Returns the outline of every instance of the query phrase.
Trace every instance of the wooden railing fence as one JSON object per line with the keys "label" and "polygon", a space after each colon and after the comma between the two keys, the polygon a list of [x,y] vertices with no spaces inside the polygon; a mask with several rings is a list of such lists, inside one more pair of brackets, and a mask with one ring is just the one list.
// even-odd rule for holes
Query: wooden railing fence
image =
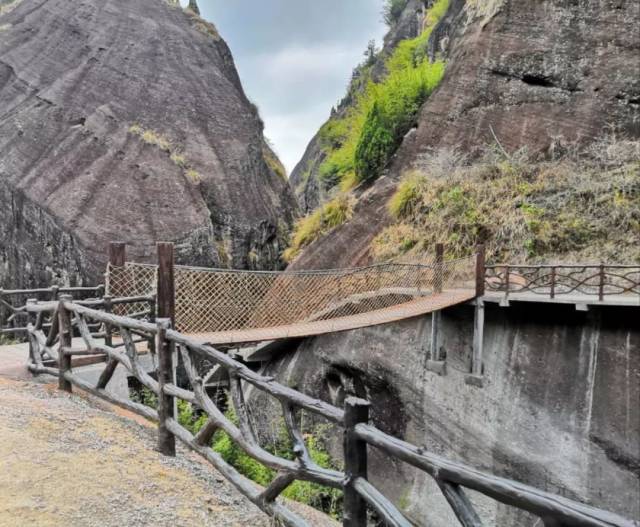
{"label": "wooden railing fence", "polygon": [[[74,386],[159,423],[158,442],[159,450],[168,455],[175,455],[175,438],[208,461],[247,498],[267,514],[290,526],[307,526],[306,521],[276,498],[295,480],[309,481],[344,491],[344,527],[366,527],[368,509],[375,511],[386,525],[404,527],[413,525],[391,501],[368,480],[367,457],[370,448],[376,448],[393,458],[401,460],[432,476],[439,486],[461,525],[465,527],[477,527],[484,524],[463,489],[472,489],[496,500],[539,516],[546,526],[598,526],[637,527],[637,522],[513,481],[491,475],[430,453],[421,448],[384,433],[369,423],[369,402],[348,397],[343,408],[336,407],[292,389],[259,374],[215,348],[197,342],[171,329],[170,319],[159,319],[153,323],[107,313],[78,303],[64,296],[56,303],[31,303],[26,309],[37,316],[46,312],[58,320],[43,338],[32,338],[30,369],[34,374],[47,373],[58,376],[61,390],[71,391]],[[282,458],[267,451],[261,444],[250,417],[245,392],[249,385],[280,402],[285,424],[293,445],[294,460]],[[312,460],[299,425],[300,411],[309,412],[344,430],[344,472],[322,468]],[[279,474],[267,488],[260,488],[237,471],[208,446],[216,430],[222,430],[249,456]],[[197,358],[203,358],[227,370],[230,380],[230,401],[238,417],[238,425],[234,424],[208,395],[201,376],[194,365]],[[105,388],[119,364],[158,397],[157,409],[112,395]],[[207,416],[206,425],[194,435],[178,422],[172,411],[176,398],[200,408]],[[82,354],[103,354],[107,363],[97,382],[92,385],[76,373],[70,358]],[[145,371],[140,362],[140,351],[135,341],[145,342],[154,340],[158,356],[157,380]],[[122,346],[108,345],[96,337],[89,328],[93,324],[107,325],[115,330],[122,342]],[[176,384],[174,372],[176,354],[180,356],[189,381],[187,387]],[[74,347],[72,341],[74,329],[82,336],[83,347]],[[56,366],[43,364],[45,356],[56,357]],[[35,326],[29,332],[36,335]]]}
{"label": "wooden railing fence", "polygon": [[[176,438],[206,459],[242,493],[263,511],[288,525],[305,526],[307,522],[275,499],[295,480],[309,481],[344,490],[344,526],[366,527],[366,508],[374,509],[387,525],[407,527],[413,525],[367,478],[368,445],[430,474],[437,482],[461,525],[477,527],[484,524],[462,488],[472,489],[503,503],[525,510],[540,517],[546,526],[607,526],[630,527],[638,524],[613,514],[509,480],[497,477],[435,455],[383,432],[369,424],[369,402],[349,397],[341,409],[277,383],[273,378],[261,376],[215,348],[198,343],[171,329],[169,319],[160,319],[154,324],[103,312],[74,302],[65,296],[57,303],[29,304],[28,311],[37,315],[48,311],[60,321],[52,326],[44,342],[40,337],[32,339],[30,370],[35,373],[49,373],[58,377],[60,389],[71,391],[73,385],[159,423],[159,451],[174,455]],[[294,446],[295,462],[273,455],[261,446],[249,417],[244,391],[248,384],[280,401],[286,427]],[[321,468],[312,461],[299,426],[298,413],[302,410],[308,411],[344,429],[345,473]],[[279,473],[267,489],[258,488],[224,460],[208,446],[216,430],[222,430],[253,459]],[[229,372],[231,401],[239,420],[237,427],[208,395],[194,363],[196,357],[204,357]],[[119,364],[159,398],[158,409],[116,397],[104,389]],[[174,397],[190,403],[207,413],[208,421],[195,436],[181,425],[171,411]],[[82,354],[104,354],[107,363],[96,384],[90,384],[73,371],[70,358]],[[135,336],[141,343],[155,339],[159,368],[157,381],[142,368]],[[116,330],[122,341],[122,346],[109,346],[97,340],[88,327],[94,323],[108,325]],[[189,379],[189,388],[177,386],[173,376],[174,354],[178,351]],[[77,328],[85,344],[82,348],[74,348],[71,342],[72,328]],[[43,365],[45,355],[57,357],[58,368]],[[57,340],[57,353],[51,353]]]}
{"label": "wooden railing fence", "polygon": [[[57,301],[60,294],[67,294],[78,300],[96,298],[102,298],[104,294],[104,284],[93,287],[63,287],[54,285],[46,288],[22,289],[0,289],[0,335],[6,335],[18,338],[27,337],[27,324],[28,314],[26,308],[27,302],[44,300]],[[45,325],[50,323],[45,321]]]}
{"label": "wooden railing fence", "polygon": [[602,302],[606,297],[619,296],[637,296],[640,300],[640,265],[624,265],[608,264],[586,265],[519,265],[502,264],[486,266],[485,283],[487,291],[503,292],[507,295],[514,293],[529,293],[545,296],[552,299],[562,295],[585,295],[595,297]]}
{"label": "wooden railing fence", "polygon": [[[376,449],[393,459],[402,461],[428,474],[434,479],[462,527],[481,527],[484,523],[464,489],[475,491],[487,497],[538,516],[546,527],[572,526],[599,527],[640,527],[638,522],[511,480],[498,477],[437,455],[383,432],[370,424],[370,403],[361,399],[348,397],[342,409],[278,383],[271,377],[262,376],[228,355],[172,329],[174,312],[173,249],[172,244],[159,244],[157,297],[147,296],[77,300],[65,289],[56,301],[31,299],[23,306],[30,346],[28,369],[35,374],[56,375],[60,390],[71,392],[74,386],[158,423],[158,448],[164,455],[175,456],[176,439],[206,459],[245,496],[265,513],[290,526],[307,526],[307,522],[277,498],[297,479],[343,490],[343,525],[347,527],[366,527],[368,512],[374,511],[384,524],[396,527],[409,527],[415,525],[369,480],[367,462],[371,449]],[[286,429],[293,446],[291,459],[275,455],[263,447],[252,422],[246,392],[248,385],[279,403]],[[343,430],[344,471],[322,468],[313,461],[300,426],[301,412],[308,412]],[[208,446],[217,430],[224,431],[234,443],[253,459],[276,472],[277,476],[267,488],[259,488]],[[196,365],[203,359],[226,371],[229,378],[229,402],[238,418],[238,424],[234,423],[208,394]],[[157,408],[152,408],[116,395],[105,389],[119,366],[157,396]],[[205,424],[195,435],[182,425],[174,414],[175,400],[187,401],[208,416]],[[77,371],[82,365],[107,362],[96,383],[87,382]],[[484,252],[478,251],[476,291],[481,296],[485,286]],[[151,352],[156,358],[155,378],[142,366],[140,355]],[[186,373],[187,383],[179,386],[175,373],[178,355]],[[126,306],[133,304],[149,306],[131,316]],[[440,262],[443,251],[439,248],[436,263]],[[119,251],[115,251],[111,260],[118,260]]]}

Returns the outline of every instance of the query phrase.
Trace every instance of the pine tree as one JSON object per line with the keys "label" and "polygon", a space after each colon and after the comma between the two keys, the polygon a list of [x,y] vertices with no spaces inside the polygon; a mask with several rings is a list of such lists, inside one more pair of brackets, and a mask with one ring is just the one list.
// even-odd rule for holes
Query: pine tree
{"label": "pine tree", "polygon": [[195,13],[195,14],[200,15],[200,10],[197,3],[197,0],[189,0],[189,2],[188,9],[189,9]]}

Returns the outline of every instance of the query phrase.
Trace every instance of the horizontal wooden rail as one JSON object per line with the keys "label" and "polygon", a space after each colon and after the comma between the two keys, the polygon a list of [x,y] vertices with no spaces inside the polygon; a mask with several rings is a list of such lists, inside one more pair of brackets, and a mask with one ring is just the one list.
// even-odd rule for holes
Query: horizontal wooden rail
{"label": "horizontal wooden rail", "polygon": [[491,475],[461,464],[427,452],[422,449],[404,441],[384,433],[370,425],[361,424],[356,426],[356,433],[358,437],[392,457],[403,461],[426,472],[437,480],[455,484],[480,492],[498,501],[527,511],[544,518],[553,518],[560,521],[561,525],[590,527],[617,526],[633,527],[636,523],[611,513],[587,506],[566,498],[545,492],[521,483]]}

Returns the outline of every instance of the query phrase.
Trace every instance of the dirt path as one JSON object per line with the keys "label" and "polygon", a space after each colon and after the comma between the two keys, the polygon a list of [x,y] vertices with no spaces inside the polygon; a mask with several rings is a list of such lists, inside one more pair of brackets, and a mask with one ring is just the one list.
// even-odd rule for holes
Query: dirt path
{"label": "dirt path", "polygon": [[[236,526],[267,527],[271,522],[211,468],[194,455],[181,448],[176,458],[165,458],[155,451],[155,430],[117,413],[112,409],[84,396],[62,394],[53,386],[0,377],[0,527],[31,526],[129,527],[138,526]],[[308,518],[313,526],[325,523],[311,513],[315,518]]]}

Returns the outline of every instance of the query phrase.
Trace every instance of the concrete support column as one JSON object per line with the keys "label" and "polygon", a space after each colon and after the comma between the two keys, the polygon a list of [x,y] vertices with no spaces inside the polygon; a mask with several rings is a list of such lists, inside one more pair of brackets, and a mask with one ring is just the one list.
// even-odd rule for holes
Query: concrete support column
{"label": "concrete support column", "polygon": [[484,301],[479,297],[476,301],[474,321],[473,351],[472,362],[472,375],[481,376],[483,372],[482,370],[483,352],[484,326],[485,310]]}
{"label": "concrete support column", "polygon": [[441,361],[440,344],[440,337],[441,315],[441,311],[436,311],[432,313],[431,337],[430,354],[430,359],[433,361]]}

